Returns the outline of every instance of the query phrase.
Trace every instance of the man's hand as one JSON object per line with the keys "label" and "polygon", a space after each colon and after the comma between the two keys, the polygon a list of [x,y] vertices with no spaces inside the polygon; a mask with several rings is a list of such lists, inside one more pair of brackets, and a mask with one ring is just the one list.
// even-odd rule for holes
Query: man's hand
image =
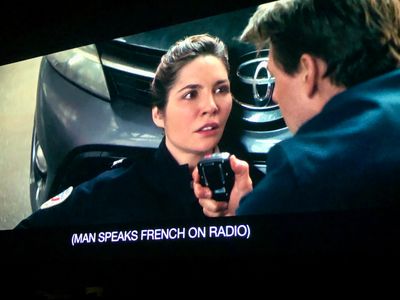
{"label": "man's hand", "polygon": [[236,210],[239,205],[240,199],[252,190],[252,181],[249,175],[249,166],[247,162],[237,159],[234,155],[230,155],[230,161],[231,167],[235,175],[235,182],[231,192],[230,198],[229,202],[222,201],[218,201],[211,199],[212,194],[210,188],[201,186],[200,181],[200,176],[196,167],[192,174],[194,191],[196,196],[199,200],[200,205],[203,207],[203,211],[205,215],[211,217],[234,216]]}

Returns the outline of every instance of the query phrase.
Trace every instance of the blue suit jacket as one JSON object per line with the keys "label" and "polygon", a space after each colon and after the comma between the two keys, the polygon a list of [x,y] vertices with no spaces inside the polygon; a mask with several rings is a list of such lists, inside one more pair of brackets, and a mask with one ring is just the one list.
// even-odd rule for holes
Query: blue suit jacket
{"label": "blue suit jacket", "polygon": [[326,105],[322,112],[304,124],[294,136],[274,146],[269,152],[267,175],[254,189],[252,193],[243,198],[237,211],[238,215],[302,212],[384,207],[396,205],[400,199],[400,70],[396,70],[348,89],[332,98]]}

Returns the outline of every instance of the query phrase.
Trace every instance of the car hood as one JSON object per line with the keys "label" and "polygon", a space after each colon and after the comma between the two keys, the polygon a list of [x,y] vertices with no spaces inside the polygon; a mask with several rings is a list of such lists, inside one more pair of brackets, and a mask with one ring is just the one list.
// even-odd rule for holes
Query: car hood
{"label": "car hood", "polygon": [[173,25],[159,29],[115,39],[116,41],[136,46],[149,48],[166,51],[172,44],[178,40],[190,35],[206,33],[217,36],[223,40],[229,47],[238,44],[237,40],[243,30],[247,24],[249,19],[257,8],[255,7],[250,7],[244,9],[204,18],[188,22]]}

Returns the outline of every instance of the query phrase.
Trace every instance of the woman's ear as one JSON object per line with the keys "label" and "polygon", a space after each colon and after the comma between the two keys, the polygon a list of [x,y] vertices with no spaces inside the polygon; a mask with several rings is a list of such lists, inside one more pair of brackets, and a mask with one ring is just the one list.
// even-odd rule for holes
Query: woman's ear
{"label": "woman's ear", "polygon": [[161,111],[158,107],[154,106],[152,109],[152,117],[153,121],[157,127],[164,128],[164,116],[163,111]]}

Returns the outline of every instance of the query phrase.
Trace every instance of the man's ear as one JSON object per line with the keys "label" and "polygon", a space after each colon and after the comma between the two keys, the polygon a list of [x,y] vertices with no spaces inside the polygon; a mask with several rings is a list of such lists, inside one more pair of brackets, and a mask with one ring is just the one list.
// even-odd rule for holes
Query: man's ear
{"label": "man's ear", "polygon": [[153,121],[157,127],[164,128],[164,116],[163,111],[161,111],[158,107],[154,106],[152,109],[152,117]]}
{"label": "man's ear", "polygon": [[309,98],[312,98],[318,90],[318,80],[321,73],[320,66],[317,61],[316,58],[308,54],[303,54],[300,59],[302,82],[303,80],[303,86],[305,90],[306,94]]}

